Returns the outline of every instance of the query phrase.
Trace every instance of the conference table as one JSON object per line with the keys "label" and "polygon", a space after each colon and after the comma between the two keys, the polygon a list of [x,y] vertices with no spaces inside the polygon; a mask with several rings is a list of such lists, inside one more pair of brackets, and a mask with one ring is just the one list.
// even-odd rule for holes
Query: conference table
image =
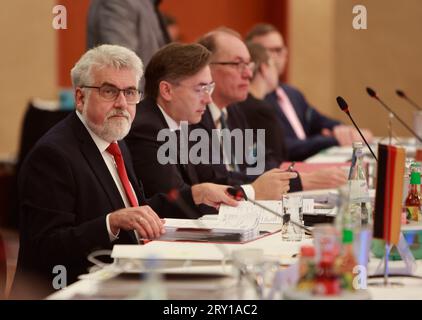
{"label": "conference table", "polygon": [[[265,260],[272,262],[265,268],[264,283],[261,292],[256,289],[256,283],[240,280],[238,271],[230,261],[214,262],[207,264],[191,264],[188,260],[182,265],[171,267],[166,266],[162,271],[163,278],[159,285],[164,287],[165,295],[159,297],[160,299],[183,300],[223,300],[286,299],[286,286],[289,282],[289,277],[295,278],[294,273],[300,246],[313,243],[313,239],[307,237],[299,242],[287,242],[282,240],[281,234],[279,230],[265,237],[244,244],[230,245],[223,245],[231,253],[248,249],[263,249]],[[131,268],[122,273],[122,270],[111,265],[95,272],[82,276],[80,280],[46,298],[51,300],[60,299],[145,299],[143,293],[146,271],[137,272]],[[413,274],[413,278],[396,276],[388,279],[389,285],[383,286],[384,277],[371,278],[367,280],[364,298],[375,299],[382,299],[407,300],[422,299],[422,261],[416,260],[416,270]],[[372,255],[368,265],[368,275],[382,274],[382,261]],[[329,297],[307,296],[301,299],[361,299],[347,294],[346,296]],[[390,270],[404,270],[404,265],[403,261],[389,261]],[[204,246],[204,251],[210,250],[211,243]],[[284,278],[281,285],[279,278],[280,274]],[[175,251],[180,243],[174,243]]]}
{"label": "conference table", "polygon": [[[260,228],[270,233],[256,240],[241,244],[183,243],[177,242],[153,241],[143,246],[132,246],[131,251],[143,250],[149,245],[164,249],[176,252],[180,246],[202,247],[204,253],[224,250],[232,258],[234,253],[255,249],[262,250],[266,266],[245,277],[240,276],[239,268],[233,260],[225,259],[200,263],[193,263],[191,258],[173,265],[163,265],[158,271],[161,280],[158,284],[164,293],[156,299],[193,300],[232,300],[269,299],[276,300],[290,298],[291,281],[297,280],[297,261],[301,245],[313,244],[313,239],[307,235],[299,242],[283,241],[279,226],[262,224]],[[146,287],[147,270],[139,266],[140,261],[136,261],[135,268],[123,268],[116,258],[115,263],[94,272],[81,276],[80,280],[51,295],[46,299],[148,299],[143,292]],[[371,254],[367,268],[369,277],[361,290],[355,290],[363,295],[346,295],[330,297],[312,296],[292,296],[301,299],[378,299],[417,300],[422,299],[422,261],[416,260],[411,277],[396,275],[406,273],[403,260],[389,261],[390,272],[395,273],[395,277],[390,277],[386,286],[382,274],[384,262]],[[351,149],[334,147],[309,159],[308,164],[320,164],[345,162],[351,158]],[[325,194],[336,190],[321,190],[317,191],[297,193],[305,196],[312,194]]]}

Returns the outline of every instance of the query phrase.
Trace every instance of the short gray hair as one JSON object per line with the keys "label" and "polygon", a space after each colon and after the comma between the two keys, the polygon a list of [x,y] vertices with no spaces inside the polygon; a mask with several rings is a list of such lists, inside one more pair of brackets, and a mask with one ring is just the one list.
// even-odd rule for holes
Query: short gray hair
{"label": "short gray hair", "polygon": [[138,84],[143,74],[143,64],[140,58],[131,50],[122,46],[105,44],[89,50],[83,55],[71,70],[71,77],[73,88],[84,85],[89,85],[92,80],[91,71],[93,67],[99,69],[107,67],[112,67],[119,70],[122,69],[134,70]]}

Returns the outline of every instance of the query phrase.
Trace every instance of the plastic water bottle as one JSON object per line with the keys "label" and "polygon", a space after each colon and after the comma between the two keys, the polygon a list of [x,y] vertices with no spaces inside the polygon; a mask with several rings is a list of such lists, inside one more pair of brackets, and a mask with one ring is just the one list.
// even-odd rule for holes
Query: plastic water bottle
{"label": "plastic water bottle", "polygon": [[165,284],[163,278],[162,274],[158,271],[160,265],[159,260],[154,257],[151,257],[145,261],[145,271],[139,291],[137,297],[143,300],[163,300],[167,299],[167,292]]}

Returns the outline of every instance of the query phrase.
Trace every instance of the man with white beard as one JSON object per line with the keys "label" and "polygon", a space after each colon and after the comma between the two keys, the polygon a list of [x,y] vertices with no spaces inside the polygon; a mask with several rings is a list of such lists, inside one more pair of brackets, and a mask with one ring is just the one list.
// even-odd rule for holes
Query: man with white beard
{"label": "man with white beard", "polygon": [[[52,286],[56,266],[65,266],[67,284],[76,280],[78,275],[86,273],[89,264],[86,258],[93,251],[100,249],[111,249],[115,243],[138,243],[140,239],[154,239],[164,234],[164,224],[157,214],[169,216],[178,209],[162,194],[146,199],[140,182],[136,179],[127,149],[122,139],[128,134],[134,117],[136,106],[141,97],[138,86],[143,70],[142,62],[134,52],[124,47],[112,45],[102,45],[85,53],[71,71],[72,81],[75,92],[76,110],[42,137],[25,160],[19,175],[20,233],[20,248],[17,274],[18,282],[21,275],[45,279]],[[208,183],[179,190],[181,197],[188,203],[224,203],[234,205],[238,203],[226,194],[226,187]]]}

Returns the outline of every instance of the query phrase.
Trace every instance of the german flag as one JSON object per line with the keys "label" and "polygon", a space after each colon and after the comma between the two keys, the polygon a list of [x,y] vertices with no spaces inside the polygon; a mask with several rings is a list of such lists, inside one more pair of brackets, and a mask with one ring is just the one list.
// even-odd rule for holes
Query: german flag
{"label": "german flag", "polygon": [[378,144],[378,151],[377,183],[376,192],[374,218],[374,230],[373,234],[375,238],[383,239],[387,243],[397,245],[399,241],[401,225],[401,217],[403,205],[403,186],[405,167],[405,149],[393,146]]}

